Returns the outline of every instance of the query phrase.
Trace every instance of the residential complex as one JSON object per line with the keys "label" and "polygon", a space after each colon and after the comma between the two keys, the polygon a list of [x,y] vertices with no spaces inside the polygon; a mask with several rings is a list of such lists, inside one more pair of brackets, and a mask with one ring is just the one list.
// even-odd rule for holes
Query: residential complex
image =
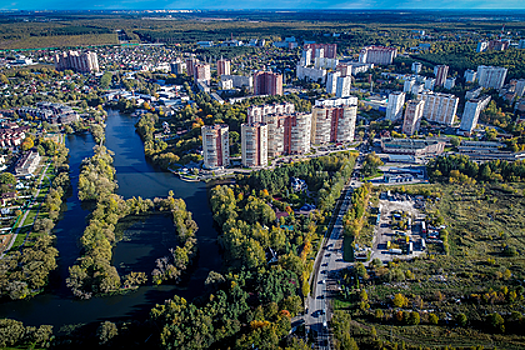
{"label": "residential complex", "polygon": [[338,97],[345,97],[350,96],[351,82],[351,76],[341,76],[341,72],[337,71],[336,72],[332,72],[327,75],[326,89],[328,94],[334,94]]}
{"label": "residential complex", "polygon": [[410,136],[415,134],[419,130],[420,124],[423,114],[425,102],[424,100],[411,100],[407,102],[404,119],[402,130],[403,133]]}
{"label": "residential complex", "polygon": [[211,126],[206,125],[201,128],[203,153],[204,157],[204,167],[211,170],[218,169],[229,166],[230,162],[229,149],[229,126],[227,125],[218,124]]}
{"label": "residential complex", "polygon": [[519,79],[516,83],[515,90],[516,96],[519,98],[523,96],[525,92],[525,79]]}
{"label": "residential complex", "polygon": [[241,124],[241,140],[242,160],[242,164],[247,167],[263,167],[268,165],[268,126],[263,123],[255,123],[251,124]]}
{"label": "residential complex", "polygon": [[479,116],[482,110],[487,106],[490,101],[490,96],[486,95],[481,97],[470,100],[466,102],[463,115],[461,121],[460,127],[459,128],[461,132],[471,134],[475,128],[479,119]]}
{"label": "residential complex", "polygon": [[254,74],[254,95],[283,95],[282,83],[282,76],[281,74],[264,71],[259,71]]}
{"label": "residential complex", "polygon": [[223,75],[230,75],[231,73],[231,62],[230,60],[222,59],[222,57],[220,61],[219,59],[217,62],[217,74],[220,78]]}
{"label": "residential complex", "polygon": [[337,44],[307,44],[304,46],[305,50],[311,50],[311,58],[313,61],[317,57],[319,57],[321,52],[322,52],[322,57],[331,59],[335,59],[337,55]]}
{"label": "residential complex", "polygon": [[188,76],[193,77],[195,74],[195,65],[197,65],[199,61],[195,57],[191,57],[187,59],[186,60],[186,71]]}
{"label": "residential complex", "polygon": [[386,114],[386,120],[394,121],[402,119],[403,115],[403,107],[405,103],[405,98],[406,94],[403,92],[394,92],[389,94],[388,104]]}
{"label": "residential complex", "polygon": [[96,53],[92,52],[79,53],[78,51],[69,51],[54,55],[55,65],[56,70],[62,70],[71,69],[80,72],[98,72],[99,70],[98,58]]}
{"label": "residential complex", "polygon": [[194,78],[196,82],[204,82],[208,84],[209,84],[211,80],[211,76],[210,65],[208,64],[196,64],[194,67]]}
{"label": "residential complex", "polygon": [[459,102],[459,98],[451,94],[428,92],[424,92],[418,96],[418,99],[425,101],[423,117],[430,121],[436,122],[440,124],[453,125]]}
{"label": "residential complex", "polygon": [[361,50],[359,58],[359,62],[364,63],[371,63],[381,65],[388,65],[392,64],[394,59],[397,55],[397,49],[392,47],[372,46],[366,46]]}
{"label": "residential complex", "polygon": [[478,66],[477,72],[477,76],[478,82],[481,87],[487,88],[491,88],[500,89],[504,84],[506,76],[508,70],[503,67],[485,66],[481,65],[483,66]]}
{"label": "residential complex", "polygon": [[295,113],[295,105],[289,102],[285,102],[277,105],[276,103],[269,105],[253,105],[247,108],[247,123],[258,123],[263,121],[267,115],[271,115],[273,114],[280,115],[291,114]]}
{"label": "residential complex", "polygon": [[312,113],[311,132],[311,143],[317,145],[332,142],[351,142],[354,140],[355,128],[357,113],[357,104],[353,105],[327,106],[315,106]]}
{"label": "residential complex", "polygon": [[439,86],[443,86],[446,82],[449,69],[449,66],[445,65],[438,65],[434,67],[434,74],[436,78],[436,80],[435,85]]}

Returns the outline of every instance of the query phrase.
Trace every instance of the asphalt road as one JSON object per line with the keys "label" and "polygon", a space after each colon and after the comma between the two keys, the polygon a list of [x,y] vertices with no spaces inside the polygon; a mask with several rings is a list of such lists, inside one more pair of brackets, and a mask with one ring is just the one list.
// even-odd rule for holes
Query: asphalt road
{"label": "asphalt road", "polygon": [[325,243],[318,256],[315,265],[312,292],[307,303],[308,307],[305,313],[305,322],[306,330],[314,334],[316,341],[316,348],[326,350],[331,349],[331,340],[329,336],[329,330],[328,323],[331,317],[331,313],[329,305],[329,301],[338,290],[337,279],[338,281],[338,272],[352,266],[352,263],[343,261],[343,218],[349,207],[352,193],[355,187],[359,187],[362,184],[358,182],[353,182],[353,186],[348,187],[343,198],[332,229],[326,237]]}

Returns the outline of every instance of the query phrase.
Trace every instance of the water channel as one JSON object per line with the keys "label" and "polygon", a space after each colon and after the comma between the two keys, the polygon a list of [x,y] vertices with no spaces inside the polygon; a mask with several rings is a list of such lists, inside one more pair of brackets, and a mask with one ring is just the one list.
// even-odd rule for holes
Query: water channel
{"label": "water channel", "polygon": [[[89,210],[83,207],[77,197],[78,176],[82,159],[92,155],[95,144],[91,135],[68,136],[66,143],[70,151],[70,166],[73,191],[72,197],[67,198],[67,209],[53,231],[57,238],[56,246],[59,251],[58,269],[54,274],[47,292],[32,299],[19,301],[7,301],[0,304],[0,318],[12,318],[22,321],[27,325],[49,324],[58,327],[63,325],[84,323],[133,317],[146,317],[150,309],[157,303],[161,303],[177,294],[189,299],[199,295],[203,291],[204,281],[211,270],[219,271],[221,267],[221,259],[217,242],[217,233],[213,226],[213,219],[208,205],[206,184],[200,183],[188,183],[180,180],[170,173],[163,172],[146,161],[141,140],[134,127],[136,119],[110,110],[106,130],[106,146],[115,153],[114,162],[117,173],[118,188],[117,193],[126,199],[135,196],[144,198],[165,197],[171,189],[175,198],[183,198],[199,227],[197,234],[199,254],[189,277],[179,286],[162,285],[158,286],[144,286],[129,294],[88,300],[84,301],[74,299],[64,283],[68,273],[68,269],[79,255],[78,239],[84,231]],[[143,271],[149,274],[153,268],[155,259],[167,255],[170,244],[169,234],[173,231],[172,221],[168,216],[154,215],[134,224],[125,231],[124,238],[114,250],[114,264],[122,274],[131,271]]]}

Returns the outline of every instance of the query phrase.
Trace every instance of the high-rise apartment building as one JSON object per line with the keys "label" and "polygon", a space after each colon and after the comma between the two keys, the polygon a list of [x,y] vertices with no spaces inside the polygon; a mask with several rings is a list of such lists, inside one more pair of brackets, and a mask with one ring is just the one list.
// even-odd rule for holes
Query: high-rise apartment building
{"label": "high-rise apartment building", "polygon": [[222,59],[222,57],[220,61],[219,59],[217,62],[217,74],[219,77],[223,75],[230,75],[231,73],[231,61],[226,59]]}
{"label": "high-rise apartment building", "polygon": [[254,85],[255,95],[282,95],[283,93],[282,87],[283,83],[281,74],[264,71],[259,71],[254,74]]}
{"label": "high-rise apartment building", "polygon": [[195,57],[191,57],[186,59],[186,71],[188,76],[193,77],[194,77],[195,73],[195,65],[196,65],[200,62]]}
{"label": "high-rise apartment building", "polygon": [[322,49],[323,50],[322,57],[326,58],[335,59],[337,55],[337,44],[306,44],[304,48],[305,48],[305,50],[311,49],[312,54],[311,59],[311,60],[315,60],[315,58],[320,56],[321,50]]}
{"label": "high-rise apartment building", "polygon": [[357,115],[357,104],[353,105],[327,106],[318,105],[313,108],[312,114],[311,137],[310,142],[317,145],[332,142],[351,142],[354,140],[356,119]]}
{"label": "high-rise apartment building", "polygon": [[263,123],[256,123],[252,124],[241,124],[241,140],[242,164],[247,167],[259,167],[268,165],[268,126]]}
{"label": "high-rise apartment building", "polygon": [[419,129],[423,113],[425,102],[424,100],[411,100],[407,102],[402,130],[403,133],[410,136],[415,134]]}
{"label": "high-rise apartment building", "polygon": [[347,76],[345,77],[338,77],[336,83],[336,97],[340,97],[341,98],[350,96],[351,86],[351,76]]}
{"label": "high-rise apartment building", "polygon": [[442,86],[444,85],[447,78],[448,73],[449,69],[449,66],[445,65],[438,65],[434,67],[434,73],[436,78],[436,82],[435,85],[438,86]]}
{"label": "high-rise apartment building", "polygon": [[476,52],[478,52],[478,53],[486,51],[488,49],[489,43],[486,41],[480,41],[477,46]]}
{"label": "high-rise apartment building", "polygon": [[275,114],[276,115],[287,115],[295,113],[295,104],[288,102],[284,102],[280,104],[259,105],[261,106],[253,105],[247,108],[247,124],[259,123],[263,121],[267,115]]}
{"label": "high-rise apartment building", "polygon": [[504,84],[507,72],[507,69],[503,67],[486,66],[482,65],[483,66],[478,66],[477,72],[477,76],[479,85],[485,88],[489,88],[500,89]]}
{"label": "high-rise apartment building", "polygon": [[227,125],[218,124],[211,126],[206,125],[201,128],[203,153],[204,153],[204,167],[208,169],[218,169],[229,166],[230,162],[229,149],[229,126]]}
{"label": "high-rise apartment building", "polygon": [[488,50],[501,51],[503,51],[507,49],[510,45],[510,41],[506,40],[490,40],[488,44]]}
{"label": "high-rise apartment building", "polygon": [[328,94],[334,94],[336,93],[337,85],[337,79],[341,76],[341,72],[335,71],[337,72],[331,72],[327,74],[326,83],[326,90]]}
{"label": "high-rise apartment building", "polygon": [[518,49],[525,49],[525,39],[520,39],[518,46]]}
{"label": "high-rise apartment building", "polygon": [[453,125],[459,102],[459,98],[451,94],[428,92],[424,92],[418,96],[418,99],[425,101],[423,115],[423,117],[430,121],[436,122],[440,124],[449,125]]}
{"label": "high-rise apartment building", "polygon": [[481,112],[486,106],[490,100],[490,96],[483,96],[478,98],[470,100],[466,102],[460,125],[460,131],[471,134],[475,128],[479,119],[479,116]]}
{"label": "high-rise apartment building", "polygon": [[185,62],[183,62],[178,58],[177,60],[171,63],[170,62],[170,67],[171,73],[176,74],[182,74],[186,68],[186,66]]}
{"label": "high-rise apartment building", "polygon": [[411,70],[416,74],[419,74],[421,72],[422,68],[422,64],[419,62],[413,62],[411,66]]}
{"label": "high-rise apartment building", "polygon": [[196,64],[194,67],[194,78],[196,82],[205,82],[209,84],[211,80],[211,76],[210,65],[208,64]]}
{"label": "high-rise apartment building", "polygon": [[359,58],[359,62],[364,63],[371,63],[381,65],[388,65],[392,64],[394,59],[397,55],[397,49],[392,47],[372,46],[366,46],[361,50]]}
{"label": "high-rise apartment building", "polygon": [[403,107],[405,103],[405,99],[406,95],[404,92],[394,92],[389,94],[389,96],[386,114],[386,120],[395,121],[402,119],[403,115]]}
{"label": "high-rise apartment building", "polygon": [[315,106],[331,106],[333,107],[338,106],[357,105],[358,103],[358,98],[355,96],[347,96],[349,97],[344,97],[340,98],[336,97],[330,99],[318,100],[315,101]]}
{"label": "high-rise apartment building", "polygon": [[326,89],[328,94],[334,94],[338,97],[345,97],[350,96],[351,82],[351,76],[342,77],[340,72],[336,71],[337,72],[332,72],[327,75]]}
{"label": "high-rise apartment building", "polygon": [[96,53],[92,52],[79,53],[78,51],[69,51],[58,54],[56,54],[54,58],[55,62],[55,69],[60,70],[71,69],[80,72],[98,72],[99,70],[98,58]]}

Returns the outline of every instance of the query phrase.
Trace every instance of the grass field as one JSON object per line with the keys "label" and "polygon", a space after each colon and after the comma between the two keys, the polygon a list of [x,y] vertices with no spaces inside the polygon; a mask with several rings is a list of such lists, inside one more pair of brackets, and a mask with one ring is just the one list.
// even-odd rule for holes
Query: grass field
{"label": "grass field", "polygon": [[[411,261],[395,261],[386,266],[367,269],[371,278],[364,284],[369,298],[365,303],[357,292],[348,298],[342,298],[333,304],[335,308],[347,311],[351,314],[356,333],[356,340],[363,345],[370,342],[369,329],[374,325],[379,338],[413,345],[433,348],[483,346],[487,349],[525,349],[525,335],[521,330],[525,322],[525,289],[522,285],[525,277],[525,185],[521,183],[506,184],[481,184],[471,187],[452,185],[434,185],[406,186],[406,192],[416,192],[426,188],[435,194],[441,192],[439,200],[427,200],[426,208],[427,220],[442,217],[449,233],[449,254],[430,245],[425,257]],[[407,324],[406,318],[396,319],[398,311],[419,313],[422,322],[416,326]],[[405,296],[406,302],[404,306],[394,305],[393,298],[397,293]],[[500,314],[504,323],[495,326],[491,323],[489,315]],[[455,320],[459,314],[465,314],[467,322],[462,325]],[[439,321],[435,324],[428,318],[431,313],[436,315]]]}
{"label": "grass field", "polygon": [[0,41],[0,49],[4,50],[7,49],[27,49],[50,48],[77,47],[82,46],[111,45],[119,44],[115,34],[88,34],[86,35],[69,35],[53,36],[31,37],[20,39]]}

